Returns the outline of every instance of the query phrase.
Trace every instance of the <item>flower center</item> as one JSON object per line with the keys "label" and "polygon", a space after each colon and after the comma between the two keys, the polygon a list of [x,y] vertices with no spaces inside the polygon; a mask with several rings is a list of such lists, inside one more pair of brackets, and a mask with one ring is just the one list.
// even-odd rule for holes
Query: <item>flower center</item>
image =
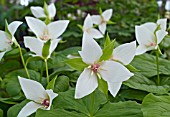
{"label": "flower center", "polygon": [[149,46],[156,46],[156,44],[154,43],[150,43]]}
{"label": "flower center", "polygon": [[46,34],[45,34],[41,37],[39,37],[43,40],[48,40],[49,38],[50,37]]}
{"label": "flower center", "polygon": [[97,72],[100,66],[99,64],[95,64],[91,65],[91,69],[94,73],[98,73]]}
{"label": "flower center", "polygon": [[43,100],[42,105],[46,107],[49,107],[50,101],[48,99],[44,99],[46,100]]}

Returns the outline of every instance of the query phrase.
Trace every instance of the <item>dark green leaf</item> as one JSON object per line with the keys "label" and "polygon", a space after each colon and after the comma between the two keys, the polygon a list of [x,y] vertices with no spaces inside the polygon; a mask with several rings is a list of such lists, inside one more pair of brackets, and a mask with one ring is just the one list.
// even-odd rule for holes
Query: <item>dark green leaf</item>
{"label": "dark green leaf", "polygon": [[102,79],[103,78],[98,78],[98,89],[106,95],[107,98],[108,96],[108,87],[107,82]]}
{"label": "dark green leaf", "polygon": [[142,103],[142,109],[144,117],[170,117],[170,96],[156,96],[152,94],[148,94],[144,99]]}

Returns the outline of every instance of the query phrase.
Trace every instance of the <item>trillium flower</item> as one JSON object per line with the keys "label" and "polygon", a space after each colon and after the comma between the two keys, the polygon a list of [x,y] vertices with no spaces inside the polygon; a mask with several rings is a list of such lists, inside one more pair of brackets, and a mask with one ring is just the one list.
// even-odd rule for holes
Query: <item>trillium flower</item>
{"label": "trillium flower", "polygon": [[50,23],[47,25],[42,21],[38,19],[31,17],[26,17],[26,20],[29,27],[35,34],[37,37],[38,38],[42,39],[43,40],[47,40],[52,39],[50,40],[56,39],[65,31],[68,25],[69,21],[67,20],[63,20],[57,21]]}
{"label": "trillium flower", "polygon": [[120,62],[124,65],[128,65],[133,59],[136,53],[136,41],[134,41],[130,43],[123,44],[115,48],[113,51],[111,59],[112,60]]}
{"label": "trillium flower", "polygon": [[[85,35],[83,38],[82,51],[79,52],[81,57],[82,57],[83,62],[84,62],[89,65],[88,67],[84,69],[84,70],[80,75],[77,81],[75,93],[75,98],[78,99],[83,97],[93,92],[98,86],[97,76],[99,76],[100,75],[102,79],[106,81],[108,84],[108,89],[113,96],[117,96],[116,95],[123,81],[128,80],[132,75],[133,77],[133,73],[132,73],[126,68],[121,64],[117,62],[108,60],[99,62],[99,60],[102,55],[102,50],[95,40],[93,40],[90,36]],[[117,86],[111,84],[116,82]]]}
{"label": "trillium flower", "polygon": [[38,6],[34,7],[31,7],[31,11],[33,15],[37,18],[42,18],[49,17],[49,19],[51,19],[55,17],[56,13],[56,9],[54,3],[53,3],[49,5],[48,5],[46,10],[46,12],[44,8]]}
{"label": "trillium flower", "polygon": [[3,31],[0,31],[0,61],[4,55],[7,51],[11,50],[11,45],[16,41],[14,35],[14,34],[19,26],[23,23],[19,21],[15,21],[11,23],[7,26],[7,32]]}
{"label": "trillium flower", "polygon": [[83,33],[84,31],[83,35],[88,35],[92,37],[93,38],[98,39],[103,37],[103,36],[100,31],[96,30],[98,29],[93,28],[93,23],[90,15],[88,14],[85,19],[83,27]]}
{"label": "trillium flower", "polygon": [[37,111],[37,109],[42,108],[40,109],[50,110],[50,108],[52,104],[53,99],[57,96],[59,95],[55,93],[50,89],[51,90],[45,90],[44,88],[39,82],[32,80],[20,77],[18,77],[19,81],[20,84],[25,96],[26,96],[27,99],[32,100],[26,104],[21,110],[18,115],[18,117],[26,117]]}
{"label": "trillium flower", "polygon": [[[29,48],[30,50],[31,51],[35,53],[36,54],[32,56],[38,56],[43,57],[42,52],[43,54],[42,50],[43,52],[43,47],[46,41],[33,37],[26,36],[25,35],[24,40],[25,47]],[[55,40],[51,40],[51,43],[49,49],[49,54],[47,58],[50,58],[51,55],[53,51],[54,51],[58,44],[60,40],[61,39],[53,39]]]}
{"label": "trillium flower", "polygon": [[91,16],[92,18],[93,23],[99,26],[99,30],[103,33],[101,34],[105,34],[106,28],[106,26],[110,19],[112,15],[112,9],[107,9],[109,10],[105,10],[101,15],[93,15]]}
{"label": "trillium flower", "polygon": [[139,44],[139,46],[137,48],[136,55],[139,55],[145,53],[146,51],[153,50],[158,48],[158,45],[168,33],[166,30],[166,19],[161,19],[156,22],[158,23],[151,23],[151,22],[143,24],[139,26],[135,26],[135,32],[137,41]]}

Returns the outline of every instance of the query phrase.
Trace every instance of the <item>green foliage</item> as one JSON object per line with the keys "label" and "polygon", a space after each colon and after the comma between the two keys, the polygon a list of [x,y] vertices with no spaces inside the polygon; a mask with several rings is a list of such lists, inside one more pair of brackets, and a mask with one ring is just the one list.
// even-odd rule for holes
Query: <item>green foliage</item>
{"label": "green foliage", "polygon": [[157,96],[152,94],[148,94],[144,99],[142,105],[142,110],[144,117],[169,117],[170,115],[170,104],[169,99],[170,101],[170,96]]}

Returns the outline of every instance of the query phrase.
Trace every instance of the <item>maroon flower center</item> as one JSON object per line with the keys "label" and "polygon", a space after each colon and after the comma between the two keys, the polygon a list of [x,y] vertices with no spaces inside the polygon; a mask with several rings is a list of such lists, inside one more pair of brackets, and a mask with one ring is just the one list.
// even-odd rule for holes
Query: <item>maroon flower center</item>
{"label": "maroon flower center", "polygon": [[150,43],[149,46],[156,46],[156,44],[154,43]]}
{"label": "maroon flower center", "polygon": [[42,105],[46,107],[50,107],[49,106],[50,101],[48,99],[44,99],[46,100],[43,100]]}
{"label": "maroon flower center", "polygon": [[95,64],[91,65],[91,69],[94,73],[98,73],[97,72],[100,66],[99,64]]}

